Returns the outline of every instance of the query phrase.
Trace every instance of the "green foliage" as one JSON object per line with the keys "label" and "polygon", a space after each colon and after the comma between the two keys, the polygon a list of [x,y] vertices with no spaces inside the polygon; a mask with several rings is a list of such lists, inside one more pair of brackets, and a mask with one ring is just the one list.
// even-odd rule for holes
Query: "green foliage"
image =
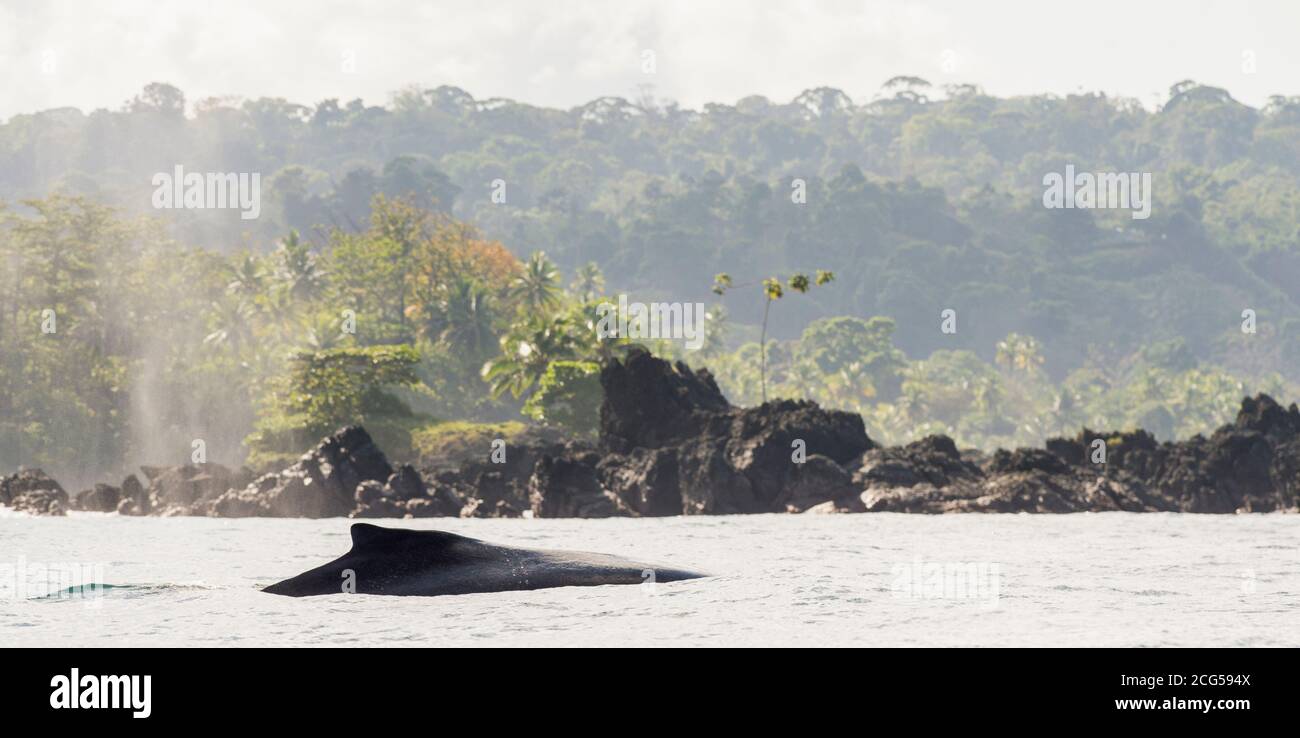
{"label": "green foliage", "polygon": [[[936,432],[953,436],[960,445],[987,449],[1038,445],[1053,435],[1074,435],[1084,426],[1097,430],[1147,429],[1164,441],[1210,431],[1235,417],[1242,397],[1263,391],[1278,397],[1294,396],[1298,389],[1275,374],[1247,380],[1219,367],[1187,363],[1176,341],[1118,360],[1100,358],[1054,383],[1041,369],[1040,344],[1031,336],[1013,333],[997,343],[995,364],[986,361],[974,352],[941,350],[924,359],[910,361],[892,345],[892,320],[878,317],[866,321],[843,317],[814,321],[798,341],[769,343],[774,390],[778,396],[813,399],[822,405],[862,413],[872,439],[889,444],[906,443]],[[755,368],[758,345],[748,344],[708,362],[722,389],[732,401],[745,405],[760,402],[760,379]],[[890,392],[879,391],[888,380],[896,383]]]}
{"label": "green foliage", "polygon": [[418,352],[406,345],[336,349],[295,356],[291,372],[291,387],[286,406],[289,411],[304,414],[313,429],[324,431],[349,422],[363,422],[374,415],[404,415],[409,411],[385,389],[390,386],[413,385],[417,380],[412,368],[419,362]]}
{"label": "green foliage", "polygon": [[579,268],[571,286],[578,299],[584,302],[593,302],[598,295],[603,293],[605,286],[605,279],[602,271],[595,262],[588,262]]}
{"label": "green foliage", "polygon": [[523,408],[524,414],[540,422],[560,427],[577,435],[594,437],[599,425],[599,412],[602,402],[603,394],[599,380],[600,367],[593,362],[575,361],[556,361],[549,364],[539,383],[538,390],[528,399]]}
{"label": "green foliage", "polygon": [[[895,341],[911,357],[946,349],[974,350],[989,361],[996,341],[1015,331],[1041,341],[1046,371],[1058,381],[1099,346],[1128,357],[1147,343],[1181,337],[1196,360],[1232,364],[1237,356],[1226,338],[1245,303],[1280,322],[1300,318],[1300,257],[1295,248],[1300,196],[1300,98],[1276,95],[1260,109],[1244,105],[1222,89],[1185,80],[1170,88],[1164,105],[1149,110],[1133,100],[1092,93],[995,98],[970,85],[940,87],[904,74],[857,102],[839,90],[818,87],[783,102],[755,96],[694,111],[609,97],[565,111],[508,100],[479,100],[457,87],[402,90],[386,108],[329,98],[309,107],[278,99],[198,101],[187,118],[183,90],[151,83],[121,111],[53,110],[14,117],[0,126],[0,192],[11,198],[42,197],[62,186],[89,193],[133,215],[146,206],[139,187],[164,162],[193,160],[197,152],[233,152],[241,171],[274,172],[263,217],[249,223],[222,211],[149,211],[165,219],[179,241],[215,251],[270,243],[295,230],[308,243],[318,234],[367,232],[377,194],[443,213],[454,211],[519,249],[543,250],[556,267],[568,271],[594,261],[622,287],[670,292],[672,299],[698,299],[709,284],[680,279],[681,264],[698,273],[730,272],[745,280],[784,272],[809,254],[854,283],[773,317],[772,335],[792,339],[812,319],[842,315],[885,315],[898,321]],[[1042,177],[1069,162],[1082,171],[1150,171],[1156,184],[1152,219],[1135,222],[1122,210],[1043,210]],[[400,282],[381,278],[386,260],[361,258],[352,298],[378,312],[363,344],[413,339]],[[931,328],[936,305],[952,306],[963,315],[963,329],[945,337]],[[1300,378],[1299,363],[1279,350],[1251,369]],[[484,183],[499,177],[510,183],[510,207],[498,207]],[[807,180],[807,203],[790,202],[789,172]],[[727,306],[748,325],[759,323],[740,294]],[[209,154],[194,165],[217,168]]]}
{"label": "green foliage", "polygon": [[380,426],[393,421],[404,422],[412,417],[411,409],[392,393],[392,388],[413,385],[419,380],[414,369],[420,357],[413,347],[404,344],[328,350],[296,354],[284,385],[271,399],[273,406],[259,421],[257,429],[247,441],[255,456],[299,452],[319,438],[345,425],[366,423],[373,434],[378,434]]}
{"label": "green foliage", "polygon": [[561,288],[559,271],[547,258],[544,252],[534,252],[525,265],[523,271],[516,279],[512,286],[512,295],[518,302],[522,310],[532,313],[540,313],[552,311],[559,305]]}
{"label": "green foliage", "polygon": [[502,353],[484,365],[481,376],[491,385],[493,397],[499,397],[508,392],[516,399],[532,390],[552,362],[574,358],[582,342],[576,333],[585,327],[579,326],[566,314],[549,317],[535,313],[530,313],[511,326],[501,340]]}
{"label": "green foliage", "polygon": [[[22,210],[7,212],[0,206],[0,470],[25,465],[72,473],[74,481],[121,470],[125,456],[149,459],[167,453],[187,455],[191,438],[209,438],[213,454],[227,450],[218,439],[223,428],[248,424],[248,382],[212,380],[223,371],[223,361],[206,356],[200,341],[194,340],[196,318],[225,292],[220,273],[206,256],[177,247],[149,225],[118,220],[111,211],[81,198],[56,196],[23,204]],[[196,381],[175,383],[172,368],[184,365]],[[148,410],[148,422],[130,423],[133,410]],[[184,424],[184,438],[171,430]]]}
{"label": "green foliage", "polygon": [[897,395],[901,382],[901,372],[905,364],[905,357],[892,343],[895,325],[891,318],[875,317],[866,322],[858,318],[839,317],[816,320],[806,328],[799,342],[800,359],[812,362],[821,375],[848,382],[855,387],[863,385],[860,395],[888,400]]}
{"label": "green foliage", "polygon": [[[772,303],[784,297],[784,290],[780,279],[776,277],[768,277],[760,281],[765,298],[759,346],[760,388],[763,402],[767,402],[767,334],[769,314]],[[735,286],[729,274],[723,273],[715,275],[713,289],[715,294],[724,295]],[[810,287],[810,280],[805,274],[797,273],[787,278],[790,288],[800,293],[807,293]],[[834,279],[833,273],[823,270],[817,270],[817,286],[826,284]]]}
{"label": "green foliage", "polygon": [[[120,111],[56,110],[17,116],[0,125],[0,194],[40,199],[0,209],[0,468],[26,464],[102,478],[130,461],[179,462],[194,438],[205,438],[211,458],[238,464],[251,428],[266,437],[306,432],[309,411],[339,418],[356,404],[287,405],[297,366],[289,356],[399,344],[418,347],[415,381],[382,390],[417,414],[488,422],[513,417],[556,362],[599,361],[616,355],[628,342],[595,337],[593,307],[609,282],[666,300],[700,301],[717,273],[704,350],[690,353],[666,342],[653,349],[710,367],[735,401],[753,404],[772,392],[859,410],[879,440],[900,441],[938,430],[978,446],[1036,443],[1047,433],[1142,424],[1175,436],[1204,431],[1231,415],[1241,394],[1264,389],[1291,398],[1300,375],[1300,98],[1278,96],[1255,110],[1215,87],[1179,82],[1158,110],[1099,94],[996,98],[970,86],[939,89],[918,77],[898,77],[861,105],[834,89],[809,90],[787,103],[752,97],[695,111],[608,98],[564,112],[499,99],[487,104],[454,87],[404,90],[385,108],[328,99],[310,107],[272,99],[198,102],[189,118],[182,90],[153,83]],[[273,172],[263,217],[251,222],[221,210],[153,211],[141,183],[176,160],[195,168]],[[1041,178],[1069,162],[1081,171],[1150,171],[1156,184],[1151,219],[1139,222],[1120,210],[1045,210]],[[484,181],[510,181],[510,208],[493,204]],[[934,329],[943,306],[960,314],[957,334]],[[807,202],[790,201],[790,172],[807,180]],[[1259,312],[1258,334],[1240,333],[1243,306]],[[524,264],[479,231],[534,253]],[[788,275],[812,253],[825,270]],[[46,308],[58,315],[57,334],[39,332]],[[262,446],[300,451],[316,438]],[[853,276],[834,290],[815,290],[837,274]],[[237,162],[205,158],[203,152],[228,152]],[[789,290],[805,296],[770,310]],[[62,193],[91,192],[98,204]]]}
{"label": "green foliage", "polygon": [[482,460],[489,455],[494,440],[500,439],[509,444],[517,443],[525,437],[529,427],[519,420],[495,423],[479,423],[468,421],[447,421],[424,424],[411,432],[411,442],[414,458],[424,465],[435,466],[443,464],[455,464],[465,460]]}

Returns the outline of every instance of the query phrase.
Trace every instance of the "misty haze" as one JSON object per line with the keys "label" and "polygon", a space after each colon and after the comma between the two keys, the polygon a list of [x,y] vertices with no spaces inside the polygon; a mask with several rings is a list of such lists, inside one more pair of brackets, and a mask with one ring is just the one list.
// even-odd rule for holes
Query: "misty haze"
{"label": "misty haze", "polygon": [[[0,544],[0,645],[607,645],[1296,646],[1300,560],[1294,541],[1300,490],[1300,100],[1296,7],[1207,3],[996,4],[908,2],[396,4],[364,9],[345,2],[32,4],[0,1],[0,378]],[[88,597],[106,610],[98,621],[59,607]],[[318,596],[358,598],[331,610]]]}

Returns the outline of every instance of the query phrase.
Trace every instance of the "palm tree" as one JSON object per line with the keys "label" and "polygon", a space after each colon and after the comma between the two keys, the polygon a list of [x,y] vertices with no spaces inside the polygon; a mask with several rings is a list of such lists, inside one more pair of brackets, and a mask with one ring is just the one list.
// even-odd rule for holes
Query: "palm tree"
{"label": "palm tree", "polygon": [[616,356],[622,355],[633,346],[641,345],[623,336],[617,335],[617,328],[609,335],[603,335],[599,328],[601,318],[598,304],[586,301],[572,306],[568,314],[570,324],[575,328],[577,338],[581,344],[577,350],[580,355],[601,364]]}
{"label": "palm tree", "polygon": [[[767,403],[767,346],[766,335],[771,304],[785,296],[785,292],[781,280],[776,277],[769,277],[761,280],[765,301],[759,345],[760,349],[760,385],[763,403]],[[806,293],[813,285],[813,281],[805,274],[797,273],[790,276],[787,281],[789,288],[800,293]],[[721,273],[715,276],[712,291],[720,296],[736,286],[729,274]],[[820,287],[834,280],[834,273],[826,270],[816,270],[815,284]]]}
{"label": "palm tree", "polygon": [[578,269],[571,287],[583,302],[589,302],[604,291],[605,283],[604,276],[596,262],[589,262]]}
{"label": "palm tree", "polygon": [[328,350],[340,347],[349,337],[343,332],[338,318],[323,311],[304,321],[303,343],[305,348],[315,352]]}
{"label": "palm tree", "polygon": [[276,277],[282,289],[296,300],[309,300],[317,294],[322,285],[324,273],[318,267],[316,255],[311,253],[309,244],[302,242],[297,231],[293,229],[288,236],[282,240],[276,252],[277,260]]}
{"label": "palm tree", "polygon": [[493,396],[498,398],[507,391],[517,398],[529,391],[544,374],[552,361],[576,358],[579,341],[573,334],[571,321],[565,316],[545,317],[539,314],[531,314],[515,325],[500,341],[502,351],[501,355],[486,363],[481,372],[482,377],[490,383]]}
{"label": "palm tree", "polygon": [[287,343],[294,343],[294,336],[300,324],[298,311],[290,290],[286,288],[272,291],[259,303],[266,323],[281,341]]}
{"label": "palm tree", "polygon": [[226,296],[211,305],[209,314],[213,330],[203,338],[203,343],[210,346],[229,347],[238,351],[253,340],[253,321],[255,310],[248,301],[232,296]]}
{"label": "palm tree", "polygon": [[545,252],[537,251],[531,255],[521,275],[514,280],[511,287],[511,295],[527,313],[536,314],[549,312],[559,305],[561,292],[560,283],[560,273],[553,263],[547,258]]}
{"label": "palm tree", "polygon": [[228,268],[230,272],[230,280],[227,285],[227,293],[247,299],[253,299],[262,294],[267,274],[261,259],[257,255],[246,253]]}
{"label": "palm tree", "polygon": [[1032,373],[1038,369],[1044,362],[1041,352],[1040,345],[1035,337],[1012,333],[997,344],[995,362],[1013,371]]}
{"label": "palm tree", "polygon": [[479,359],[491,350],[497,339],[494,328],[495,317],[490,293],[472,280],[460,279],[446,293],[439,303],[439,316],[442,327],[438,335],[438,340],[463,352],[471,359]]}

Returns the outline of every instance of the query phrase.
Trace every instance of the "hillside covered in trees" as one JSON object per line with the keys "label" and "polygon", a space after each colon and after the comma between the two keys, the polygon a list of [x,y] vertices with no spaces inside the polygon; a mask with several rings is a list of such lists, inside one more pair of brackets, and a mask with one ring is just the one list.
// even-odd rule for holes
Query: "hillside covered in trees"
{"label": "hillside covered in trees", "polygon": [[[773,393],[860,411],[873,437],[895,442],[942,430],[971,446],[1015,445],[1078,429],[1144,426],[1166,438],[1204,431],[1227,419],[1244,394],[1262,391],[1293,400],[1300,343],[1300,99],[1275,98],[1263,110],[1241,105],[1223,90],[1180,82],[1158,110],[1098,94],[998,99],[967,86],[936,90],[917,78],[895,78],[871,101],[856,102],[834,89],[813,89],[784,104],[757,97],[691,111],[652,99],[602,99],[572,110],[545,109],[507,100],[476,100],[459,88],[401,90],[384,107],[327,100],[310,107],[281,100],[187,100],[172,86],[153,84],[118,111],[53,110],[14,117],[0,126],[0,286],[0,470],[25,463],[94,474],[129,463],[182,460],[202,438],[212,459],[235,463],[292,454],[332,422],[378,417],[395,455],[419,455],[467,429],[452,422],[517,423],[526,416],[588,433],[592,408],[575,402],[590,385],[591,364],[617,347],[593,338],[591,309],[604,296],[708,302],[710,339],[699,353],[666,343],[655,349],[713,369],[732,402],[756,403],[763,373]],[[237,211],[153,210],[151,177],[181,164],[190,171],[261,172],[264,203],[258,220],[241,220]],[[1044,209],[1042,177],[1071,163],[1080,171],[1151,172],[1155,191],[1150,219],[1134,221],[1126,210]],[[835,282],[773,306],[764,357],[757,345],[766,296],[759,288],[710,293],[716,272],[745,283],[819,270],[835,273]],[[59,316],[56,333],[39,331],[45,309]],[[939,330],[945,309],[956,311],[956,332]],[[1256,333],[1242,332],[1244,310],[1256,311]],[[340,331],[347,310],[357,330]]]}

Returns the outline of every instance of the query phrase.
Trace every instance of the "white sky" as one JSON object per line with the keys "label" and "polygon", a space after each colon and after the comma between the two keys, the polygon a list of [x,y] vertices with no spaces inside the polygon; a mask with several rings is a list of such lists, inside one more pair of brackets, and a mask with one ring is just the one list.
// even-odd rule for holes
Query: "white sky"
{"label": "white sky", "polygon": [[[1271,94],[1300,94],[1300,3],[1295,0],[1095,0],[1069,3],[1050,0],[808,0],[464,0],[453,2],[326,0],[0,0],[0,118],[52,107],[118,108],[151,80],[173,83],[192,101],[213,95],[277,96],[308,105],[329,97],[385,103],[393,91],[409,85],[457,84],[479,99],[498,95],[541,105],[568,107],[605,95],[635,96],[639,85],[652,83],[656,95],[693,108],[710,101],[731,103],[751,93],[786,102],[804,88],[826,85],[841,88],[859,102],[868,100],[887,78],[901,73],[925,77],[935,84],[972,82],[997,95],[1098,90],[1138,98],[1149,105],[1175,82],[1188,78],[1226,88],[1239,100],[1258,106]],[[655,51],[656,74],[642,73],[643,51]]]}

